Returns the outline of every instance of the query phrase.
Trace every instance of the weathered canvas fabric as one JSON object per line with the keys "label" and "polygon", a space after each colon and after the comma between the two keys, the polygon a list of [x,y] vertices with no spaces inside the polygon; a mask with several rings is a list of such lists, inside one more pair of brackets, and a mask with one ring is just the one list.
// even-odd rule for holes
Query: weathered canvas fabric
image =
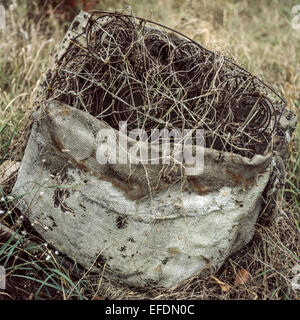
{"label": "weathered canvas fabric", "polygon": [[[155,193],[150,197],[145,195],[148,185],[139,173],[129,184],[124,176],[129,176],[129,165],[100,165],[96,158],[97,143],[96,134],[105,124],[86,113],[68,106],[53,102],[41,108],[35,115],[35,120],[13,193],[23,196],[17,205],[27,215],[38,231],[45,239],[60,251],[73,258],[87,268],[105,262],[107,274],[126,283],[138,286],[155,283],[165,287],[170,287],[191,276],[205,270],[211,272],[219,268],[229,255],[250,241],[254,232],[255,224],[262,202],[261,195],[269,180],[271,169],[271,157],[258,155],[251,160],[237,155],[224,154],[221,161],[219,151],[205,149],[205,169],[202,175],[195,177],[186,177],[185,181],[162,186],[160,191]],[[156,173],[161,170],[157,167],[152,178],[157,179]]]}

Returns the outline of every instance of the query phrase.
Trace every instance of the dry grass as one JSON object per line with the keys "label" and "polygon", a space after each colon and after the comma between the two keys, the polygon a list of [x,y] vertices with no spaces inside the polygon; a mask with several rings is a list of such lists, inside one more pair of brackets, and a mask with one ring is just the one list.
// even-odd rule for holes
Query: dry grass
{"label": "dry grass", "polygon": [[[71,268],[59,264],[53,249],[51,255],[25,219],[21,223],[18,217],[22,214],[14,210],[6,213],[4,221],[15,232],[19,234],[25,230],[32,234],[16,241],[13,237],[0,236],[0,264],[9,266],[8,289],[0,298],[80,299],[90,299],[98,296],[119,299],[276,299],[299,299],[299,293],[292,289],[291,280],[294,275],[291,269],[300,263],[300,125],[298,125],[290,147],[290,153],[287,159],[287,183],[278,196],[276,212],[263,212],[257,224],[257,231],[251,243],[228,259],[224,265],[213,278],[202,279],[198,277],[191,279],[174,290],[164,290],[152,289],[138,290],[117,286],[107,282],[104,278],[88,273],[82,274],[78,266]],[[191,1],[168,0],[136,1],[127,1],[135,14],[163,23],[181,32],[212,49],[222,50],[233,57],[246,68],[278,88],[288,102],[288,107],[299,115],[300,101],[300,31],[293,30],[290,24],[293,1],[227,1],[211,0]],[[41,74],[48,66],[51,53],[59,43],[64,33],[63,18],[48,10],[47,17],[30,1],[16,1],[19,3],[7,11],[7,29],[0,32],[0,164],[9,159],[20,160],[25,127],[33,105],[34,98]],[[248,281],[241,285],[234,284],[237,273],[243,268],[250,273]],[[105,9],[122,9],[123,5],[120,1],[105,1],[96,8]],[[0,192],[0,197],[7,196],[13,181],[10,181]],[[216,279],[230,286],[230,291],[223,291]],[[10,206],[8,202],[0,204],[0,210],[7,210]],[[49,253],[51,259],[45,259]],[[28,238],[36,243],[28,242]]]}

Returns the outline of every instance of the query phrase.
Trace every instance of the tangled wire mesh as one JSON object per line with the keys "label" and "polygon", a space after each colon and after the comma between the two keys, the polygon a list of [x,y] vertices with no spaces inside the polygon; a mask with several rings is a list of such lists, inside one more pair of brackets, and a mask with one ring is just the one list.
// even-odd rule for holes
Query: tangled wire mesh
{"label": "tangled wire mesh", "polygon": [[55,99],[74,107],[85,111],[99,119],[104,121],[117,130],[121,121],[127,121],[128,130],[142,128],[151,136],[151,129],[205,129],[205,147],[230,152],[251,158],[256,154],[262,154],[268,150],[272,150],[272,138],[276,130],[280,116],[284,109],[285,102],[273,89],[223,55],[209,50],[173,30],[138,17],[113,13],[104,13],[94,12],[90,17],[84,30],[72,40],[70,45],[58,62],[55,70],[46,80],[47,91],[46,100]]}

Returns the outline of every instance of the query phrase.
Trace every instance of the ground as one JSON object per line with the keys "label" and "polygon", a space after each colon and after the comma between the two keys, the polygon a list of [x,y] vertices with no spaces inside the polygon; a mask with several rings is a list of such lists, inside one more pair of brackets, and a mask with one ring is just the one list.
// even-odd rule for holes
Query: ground
{"label": "ground", "polygon": [[[103,10],[117,10],[135,14],[162,23],[179,31],[213,50],[217,50],[236,59],[238,63],[276,88],[286,99],[290,110],[299,115],[300,101],[300,30],[292,27],[294,1],[258,1],[185,0],[95,1],[66,1],[65,6],[59,5],[60,1],[7,1],[6,5],[6,30],[0,30],[0,165],[8,160],[17,161],[21,160],[25,130],[42,73],[46,69],[70,22],[80,8],[95,8]],[[110,283],[100,275],[90,273],[64,258],[40,238],[22,213],[12,207],[9,195],[14,180],[7,181],[0,189],[0,219],[8,228],[7,232],[0,232],[0,264],[7,268],[7,289],[0,291],[0,299],[141,299],[145,298],[166,299],[263,299],[285,300],[299,299],[299,294],[292,285],[292,280],[295,276],[294,270],[300,263],[300,127],[299,122],[289,148],[286,161],[286,183],[277,196],[276,207],[273,211],[265,210],[258,220],[254,237],[248,245],[231,256],[218,272],[212,277],[204,278],[196,277],[187,281],[174,290],[147,289],[139,290]]]}

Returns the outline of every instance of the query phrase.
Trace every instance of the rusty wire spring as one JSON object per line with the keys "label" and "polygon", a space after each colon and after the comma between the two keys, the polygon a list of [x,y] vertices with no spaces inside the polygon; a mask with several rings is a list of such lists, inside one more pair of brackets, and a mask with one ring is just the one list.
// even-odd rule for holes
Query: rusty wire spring
{"label": "rusty wire spring", "polygon": [[[46,99],[55,99],[87,112],[117,129],[120,121],[128,121],[128,129],[144,128],[148,134],[154,128],[204,129],[206,146],[222,151],[229,151],[244,156],[251,157],[257,153],[263,153],[270,144],[271,138],[278,121],[280,111],[273,101],[278,101],[278,96],[274,90],[233,62],[219,54],[210,51],[182,35],[160,25],[151,26],[152,22],[132,16],[108,13],[98,16],[94,13],[90,18],[85,29],[80,35],[73,39],[72,43],[58,63],[58,67],[49,82],[49,89]],[[284,108],[283,98],[279,107]]]}

